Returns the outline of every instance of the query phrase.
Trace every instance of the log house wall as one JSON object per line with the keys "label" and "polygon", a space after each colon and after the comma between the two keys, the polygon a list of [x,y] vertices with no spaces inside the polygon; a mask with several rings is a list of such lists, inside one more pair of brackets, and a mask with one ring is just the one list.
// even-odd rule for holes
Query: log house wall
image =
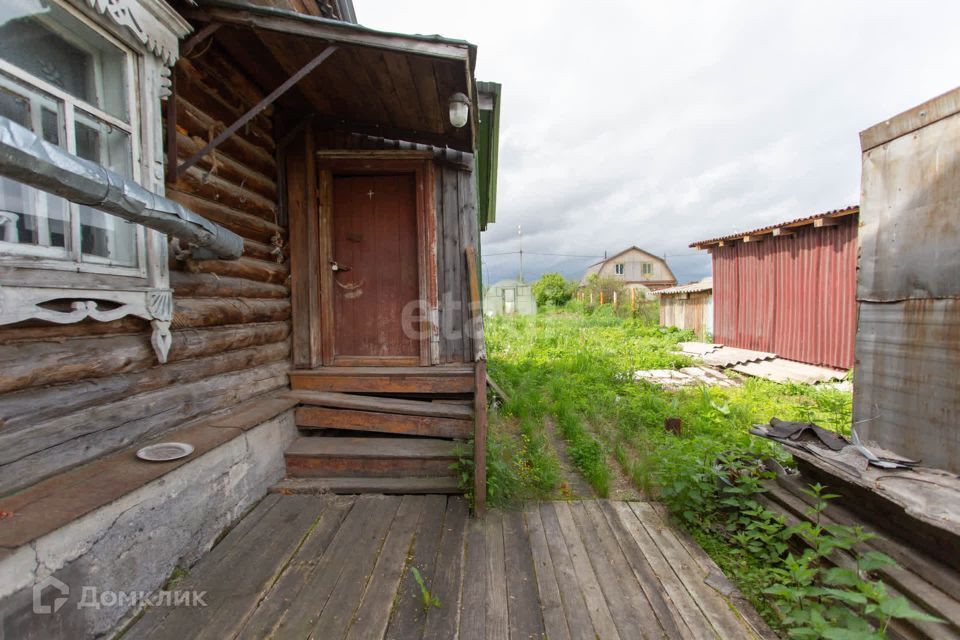
{"label": "log house wall", "polygon": [[[0,328],[0,494],[8,493],[40,479],[177,426],[182,423],[287,385],[291,325],[287,260],[279,265],[272,253],[275,240],[286,242],[286,232],[278,223],[277,177],[272,112],[267,110],[167,188],[168,197],[245,237],[244,257],[236,261],[176,261],[171,257],[171,285],[174,290],[173,343],[167,365],[158,365],[150,343],[149,323],[130,317],[110,323],[87,322],[52,326],[35,323]],[[178,155],[185,159],[264,96],[262,89],[243,76],[216,45],[199,47],[192,56],[177,63]]]}

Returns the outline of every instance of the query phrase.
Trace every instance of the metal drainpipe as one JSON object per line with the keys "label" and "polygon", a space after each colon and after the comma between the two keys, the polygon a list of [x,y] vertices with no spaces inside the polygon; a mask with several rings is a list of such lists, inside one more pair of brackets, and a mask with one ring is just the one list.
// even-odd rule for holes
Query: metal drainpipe
{"label": "metal drainpipe", "polygon": [[243,239],[235,233],[185,208],[180,204],[151,192],[134,181],[91,161],[85,160],[43,140],[32,132],[7,118],[0,116],[0,175],[64,198],[75,203],[93,207],[121,218],[170,235],[197,247],[203,248],[222,259],[238,259],[243,253]]}

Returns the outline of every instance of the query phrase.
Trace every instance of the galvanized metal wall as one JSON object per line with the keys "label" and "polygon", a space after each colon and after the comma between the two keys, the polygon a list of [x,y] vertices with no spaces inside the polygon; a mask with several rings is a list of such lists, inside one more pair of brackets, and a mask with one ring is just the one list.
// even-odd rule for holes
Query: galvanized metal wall
{"label": "galvanized metal wall", "polygon": [[675,327],[693,331],[699,340],[704,340],[708,334],[712,332],[712,295],[710,291],[685,294],[689,297],[683,298],[679,295],[660,295],[660,326]]}
{"label": "galvanized metal wall", "polygon": [[863,146],[861,255],[858,288],[860,323],[857,339],[853,421],[861,435],[887,449],[922,460],[925,465],[960,473],[960,112],[960,90],[955,90],[860,134]]}
{"label": "galvanized metal wall", "polygon": [[726,345],[775,353],[785,358],[812,364],[843,368],[853,367],[856,324],[856,300],[857,216],[840,218],[838,226],[817,228],[811,225],[799,228],[790,236],[768,237],[760,242],[737,242],[713,249],[714,325],[714,341]]}

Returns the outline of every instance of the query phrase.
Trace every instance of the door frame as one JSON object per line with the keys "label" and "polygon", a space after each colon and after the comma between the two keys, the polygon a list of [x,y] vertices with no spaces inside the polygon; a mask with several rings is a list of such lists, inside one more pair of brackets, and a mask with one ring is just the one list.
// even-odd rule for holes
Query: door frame
{"label": "door frame", "polygon": [[[433,153],[429,151],[404,151],[398,150],[376,151],[367,150],[355,151],[317,150],[316,159],[319,226],[318,261],[312,262],[320,269],[319,288],[321,361],[324,366],[429,366],[439,361],[438,292],[437,269],[437,234]],[[333,258],[333,177],[375,175],[411,174],[415,181],[417,251],[418,261],[418,287],[420,299],[426,301],[428,309],[421,321],[419,357],[365,357],[335,356],[335,319],[333,293],[334,289],[333,271],[329,267]]]}

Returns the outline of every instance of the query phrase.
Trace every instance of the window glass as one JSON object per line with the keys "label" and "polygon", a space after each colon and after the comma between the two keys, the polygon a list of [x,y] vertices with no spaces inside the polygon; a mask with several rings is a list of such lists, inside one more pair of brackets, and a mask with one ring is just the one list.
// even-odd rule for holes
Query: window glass
{"label": "window glass", "polygon": [[127,122],[129,117],[126,96],[126,57],[122,51],[76,18],[47,0],[14,0],[0,5],[0,57],[21,69],[85,102]]}
{"label": "window glass", "polygon": [[[4,177],[0,177],[0,241],[21,245],[65,249],[69,248],[70,242],[69,207],[67,202],[59,197],[40,192]],[[41,134],[49,143],[60,144],[60,126],[59,109],[56,101],[44,94],[37,93],[33,95],[21,84],[0,76],[0,114],[23,126]]]}
{"label": "window glass", "polygon": [[[136,225],[116,217],[86,206],[80,206],[81,248],[84,260],[129,266],[136,266],[137,260]],[[98,163],[128,178],[132,177],[130,137],[127,133],[99,120],[78,108],[75,117],[76,152],[78,156]]]}

